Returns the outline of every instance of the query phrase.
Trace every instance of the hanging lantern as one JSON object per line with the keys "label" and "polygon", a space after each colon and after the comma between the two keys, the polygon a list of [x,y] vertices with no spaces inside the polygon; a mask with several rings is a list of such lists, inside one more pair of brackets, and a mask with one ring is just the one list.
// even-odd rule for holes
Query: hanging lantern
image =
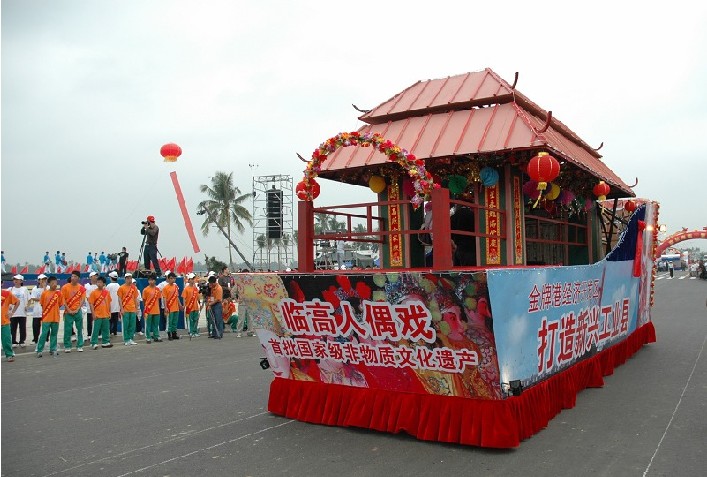
{"label": "hanging lantern", "polygon": [[386,187],[386,182],[384,178],[377,175],[373,175],[369,180],[369,187],[373,193],[379,194],[384,191]]}
{"label": "hanging lantern", "polygon": [[527,172],[531,179],[538,183],[538,190],[545,190],[548,183],[554,180],[559,175],[560,169],[559,162],[553,157],[546,152],[539,152],[536,156],[532,158],[528,164]]}
{"label": "hanging lantern", "polygon": [[481,169],[479,174],[482,184],[486,187],[493,187],[498,183],[499,179],[499,174],[497,170],[491,167],[485,167]]}
{"label": "hanging lantern", "polygon": [[593,191],[594,194],[597,198],[597,200],[602,201],[606,200],[606,196],[610,193],[610,187],[602,179],[598,184],[594,186]]}
{"label": "hanging lantern", "polygon": [[177,145],[173,143],[169,143],[162,146],[160,150],[160,154],[164,157],[164,162],[176,162],[178,158],[182,153],[182,149]]}
{"label": "hanging lantern", "polygon": [[629,200],[625,202],[624,206],[624,210],[625,210],[630,213],[632,213],[636,210],[636,206],[637,207],[635,202],[631,200]]}
{"label": "hanging lantern", "polygon": [[448,179],[448,188],[450,192],[454,195],[459,194],[464,191],[468,184],[468,180],[465,176],[457,175],[451,175]]}
{"label": "hanging lantern", "polygon": [[548,191],[545,196],[546,201],[547,200],[552,201],[556,200],[559,196],[561,191],[561,189],[557,184],[553,183],[551,183]]}

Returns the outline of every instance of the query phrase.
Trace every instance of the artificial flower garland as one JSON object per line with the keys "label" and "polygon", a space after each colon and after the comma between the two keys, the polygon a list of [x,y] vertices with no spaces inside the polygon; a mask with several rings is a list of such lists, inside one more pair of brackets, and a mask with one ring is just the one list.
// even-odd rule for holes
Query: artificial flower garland
{"label": "artificial flower garland", "polygon": [[298,199],[311,201],[319,194],[313,190],[317,184],[315,180],[321,170],[321,164],[333,153],[339,148],[351,146],[374,147],[386,155],[388,160],[400,164],[407,172],[412,181],[414,194],[411,198],[412,207],[416,209],[423,204],[425,198],[433,188],[440,188],[439,184],[435,183],[430,173],[426,170],[424,160],[418,158],[404,149],[385,139],[378,133],[362,133],[356,132],[343,132],[325,141],[313,152],[311,161],[307,163],[303,179],[298,186]]}

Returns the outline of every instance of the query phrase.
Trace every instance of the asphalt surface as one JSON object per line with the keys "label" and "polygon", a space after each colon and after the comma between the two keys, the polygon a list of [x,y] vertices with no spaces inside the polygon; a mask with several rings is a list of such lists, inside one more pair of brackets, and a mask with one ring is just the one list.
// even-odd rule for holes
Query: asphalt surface
{"label": "asphalt surface", "polygon": [[30,353],[20,354],[14,363],[1,362],[2,400],[1,472],[3,476],[124,476],[133,475],[166,476],[226,475],[231,476],[333,476],[464,475],[683,476],[705,475],[707,467],[707,353],[704,346],[707,339],[707,281],[681,279],[678,271],[674,280],[657,280],[653,316],[659,342],[645,347],[605,380],[605,388],[583,390],[574,409],[562,411],[545,429],[512,450],[494,450],[418,441],[408,436],[307,424],[271,415],[265,410],[271,374],[259,368],[260,348],[256,338],[239,338],[227,333],[221,341],[202,338],[95,350],[38,359]]}

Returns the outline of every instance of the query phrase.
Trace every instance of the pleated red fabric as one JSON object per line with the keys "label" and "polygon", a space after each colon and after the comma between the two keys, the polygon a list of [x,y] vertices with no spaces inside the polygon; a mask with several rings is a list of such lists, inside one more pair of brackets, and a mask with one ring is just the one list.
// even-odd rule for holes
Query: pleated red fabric
{"label": "pleated red fabric", "polygon": [[272,413],[306,422],[347,427],[357,427],[392,433],[405,432],[421,440],[445,442],[492,448],[511,448],[519,446],[521,441],[542,430],[561,410],[575,407],[577,393],[588,387],[603,387],[603,377],[612,374],[615,367],[621,365],[644,345],[656,341],[655,329],[649,321],[621,342],[523,391],[521,395],[498,400],[476,399],[401,392],[277,378],[271,384],[268,409]]}

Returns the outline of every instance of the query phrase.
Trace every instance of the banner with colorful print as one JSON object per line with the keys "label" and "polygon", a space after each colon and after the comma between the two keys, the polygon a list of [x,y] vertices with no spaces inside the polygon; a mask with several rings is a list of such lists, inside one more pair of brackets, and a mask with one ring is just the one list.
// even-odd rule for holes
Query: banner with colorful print
{"label": "banner with colorful print", "polygon": [[242,306],[247,309],[275,375],[285,378],[416,393],[495,399],[502,398],[485,273],[445,274],[403,272],[353,275],[306,275],[238,274],[234,276]]}

